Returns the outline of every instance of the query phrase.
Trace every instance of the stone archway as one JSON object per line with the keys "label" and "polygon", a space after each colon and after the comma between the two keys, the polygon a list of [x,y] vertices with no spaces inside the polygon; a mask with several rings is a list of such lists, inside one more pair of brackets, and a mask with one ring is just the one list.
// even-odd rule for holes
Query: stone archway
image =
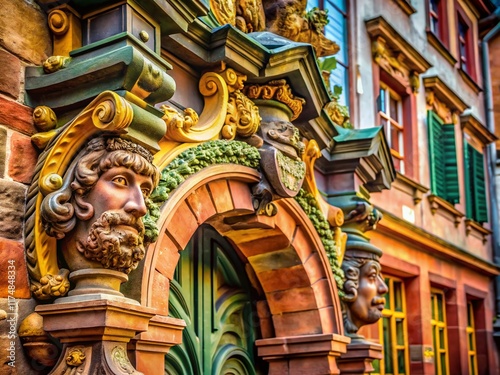
{"label": "stone archway", "polygon": [[275,202],[279,212],[273,217],[254,215],[250,186],[260,181],[260,174],[254,169],[236,165],[215,165],[207,168],[193,175],[174,191],[163,207],[159,221],[160,236],[157,242],[149,248],[143,267],[140,300],[142,305],[156,308],[159,315],[168,316],[168,291],[179,257],[179,252],[183,250],[199,226],[207,222],[231,242],[244,265],[248,276],[256,288],[261,289],[262,297],[258,310],[263,340],[258,341],[259,355],[270,361],[270,374],[277,372],[285,365],[288,369],[287,374],[300,374],[306,362],[317,361],[318,373],[338,373],[334,358],[344,352],[348,339],[344,338],[340,306],[336,286],[320,239],[312,224],[298,204],[293,199],[285,199]]}

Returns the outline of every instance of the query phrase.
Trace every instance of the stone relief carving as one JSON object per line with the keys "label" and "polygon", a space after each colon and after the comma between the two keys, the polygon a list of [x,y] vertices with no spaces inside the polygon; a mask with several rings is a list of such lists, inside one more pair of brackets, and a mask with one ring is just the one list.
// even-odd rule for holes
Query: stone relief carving
{"label": "stone relief carving", "polygon": [[326,12],[316,8],[309,12],[306,12],[307,1],[301,0],[211,0],[210,4],[212,13],[220,24],[231,24],[246,33],[262,31],[266,30],[296,42],[311,43],[318,57],[332,55],[339,51],[338,45],[324,36],[323,29],[327,22]]}
{"label": "stone relief carving", "polygon": [[364,235],[366,231],[374,229],[382,216],[372,205],[362,200],[356,200],[343,208],[345,216],[345,222],[343,229],[348,235],[345,254],[342,264],[342,269],[344,273],[344,282],[343,289],[344,293],[341,297],[345,332],[356,340],[360,340],[364,338],[357,334],[359,328],[365,325],[376,323],[382,316],[382,311],[385,305],[384,295],[389,290],[380,273],[381,268],[379,259],[382,255],[382,251],[371,243]]}
{"label": "stone relief carving", "polygon": [[[149,151],[155,148],[149,139],[160,138],[165,132],[165,126],[162,120],[152,114],[145,114],[148,119],[148,130],[152,138],[139,140],[143,145],[123,139],[107,144],[103,137],[100,141],[95,140],[86,145],[87,140],[103,131],[107,133],[109,138],[111,134],[126,136],[129,131],[135,132],[142,124],[134,120],[134,112],[139,110],[117,94],[109,92],[105,92],[99,96],[75,119],[66,126],[58,130],[57,137],[45,139],[50,142],[40,157],[32,184],[29,188],[26,218],[26,240],[28,267],[31,281],[31,290],[37,299],[50,299],[64,296],[69,290],[69,272],[78,270],[87,266],[99,267],[126,273],[133,269],[140,257],[140,253],[132,251],[128,260],[114,255],[103,255],[97,250],[98,237],[91,239],[97,242],[86,248],[80,247],[80,251],[75,248],[70,257],[63,249],[68,269],[59,267],[57,251],[57,239],[65,242],[64,246],[69,244],[68,238],[73,236],[76,231],[83,231],[78,235],[83,237],[83,232],[90,230],[92,225],[103,212],[97,210],[86,200],[92,189],[99,180],[100,174],[115,167],[119,167],[118,163],[121,159],[125,168],[133,166],[131,160],[140,160],[142,165],[133,172],[138,175],[147,170],[151,191],[156,181],[158,173],[152,163],[152,157]],[[113,158],[107,166],[99,165],[100,157],[108,153],[115,155],[122,153],[133,156]],[[120,229],[120,236],[132,246],[139,246],[140,238],[132,239],[125,230]],[[107,216],[100,221],[104,226],[111,226],[119,220],[115,217]],[[133,230],[141,237],[142,230],[138,224]],[[103,228],[93,227],[94,234]],[[107,251],[114,251],[107,242]],[[137,210],[144,216],[146,209]],[[80,165],[80,158],[85,158],[84,162]],[[88,242],[86,237],[82,243]],[[43,135],[54,131],[50,130]],[[88,228],[82,229],[82,225]]]}

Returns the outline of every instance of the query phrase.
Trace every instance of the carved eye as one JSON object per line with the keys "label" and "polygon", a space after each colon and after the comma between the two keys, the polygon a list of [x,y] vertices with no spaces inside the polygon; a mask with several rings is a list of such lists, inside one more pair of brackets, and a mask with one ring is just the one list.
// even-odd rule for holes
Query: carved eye
{"label": "carved eye", "polygon": [[128,181],[123,177],[122,176],[118,176],[114,178],[113,177],[112,181],[117,184],[120,185],[126,186],[128,185]]}
{"label": "carved eye", "polygon": [[151,190],[146,188],[142,188],[144,189],[141,189],[141,191],[143,195],[145,198],[149,197],[150,193],[151,195]]}

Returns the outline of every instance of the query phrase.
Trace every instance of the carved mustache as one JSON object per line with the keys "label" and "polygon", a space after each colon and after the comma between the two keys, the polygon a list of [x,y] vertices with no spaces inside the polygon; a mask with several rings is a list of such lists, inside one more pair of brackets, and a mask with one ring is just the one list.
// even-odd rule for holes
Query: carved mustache
{"label": "carved mustache", "polygon": [[372,305],[385,305],[386,301],[384,297],[375,297],[372,301]]}
{"label": "carved mustache", "polygon": [[100,219],[105,222],[107,222],[110,227],[115,226],[128,226],[133,228],[137,231],[139,235],[143,236],[145,231],[145,227],[141,219],[134,216],[130,215],[123,211],[107,211],[102,214]]}

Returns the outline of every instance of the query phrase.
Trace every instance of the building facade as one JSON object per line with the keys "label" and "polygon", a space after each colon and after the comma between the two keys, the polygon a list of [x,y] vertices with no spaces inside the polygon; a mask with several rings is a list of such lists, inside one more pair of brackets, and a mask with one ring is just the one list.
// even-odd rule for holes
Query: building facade
{"label": "building facade", "polygon": [[[494,340],[494,320],[499,312],[495,286],[498,277],[495,197],[491,145],[497,140],[487,107],[488,77],[494,77],[495,59],[485,63],[483,37],[494,34],[495,5],[480,1],[241,1],[13,1],[2,2],[0,33],[0,97],[1,187],[0,264],[2,373],[15,374],[365,374],[499,374],[499,345]],[[495,38],[486,38],[495,52]]]}

